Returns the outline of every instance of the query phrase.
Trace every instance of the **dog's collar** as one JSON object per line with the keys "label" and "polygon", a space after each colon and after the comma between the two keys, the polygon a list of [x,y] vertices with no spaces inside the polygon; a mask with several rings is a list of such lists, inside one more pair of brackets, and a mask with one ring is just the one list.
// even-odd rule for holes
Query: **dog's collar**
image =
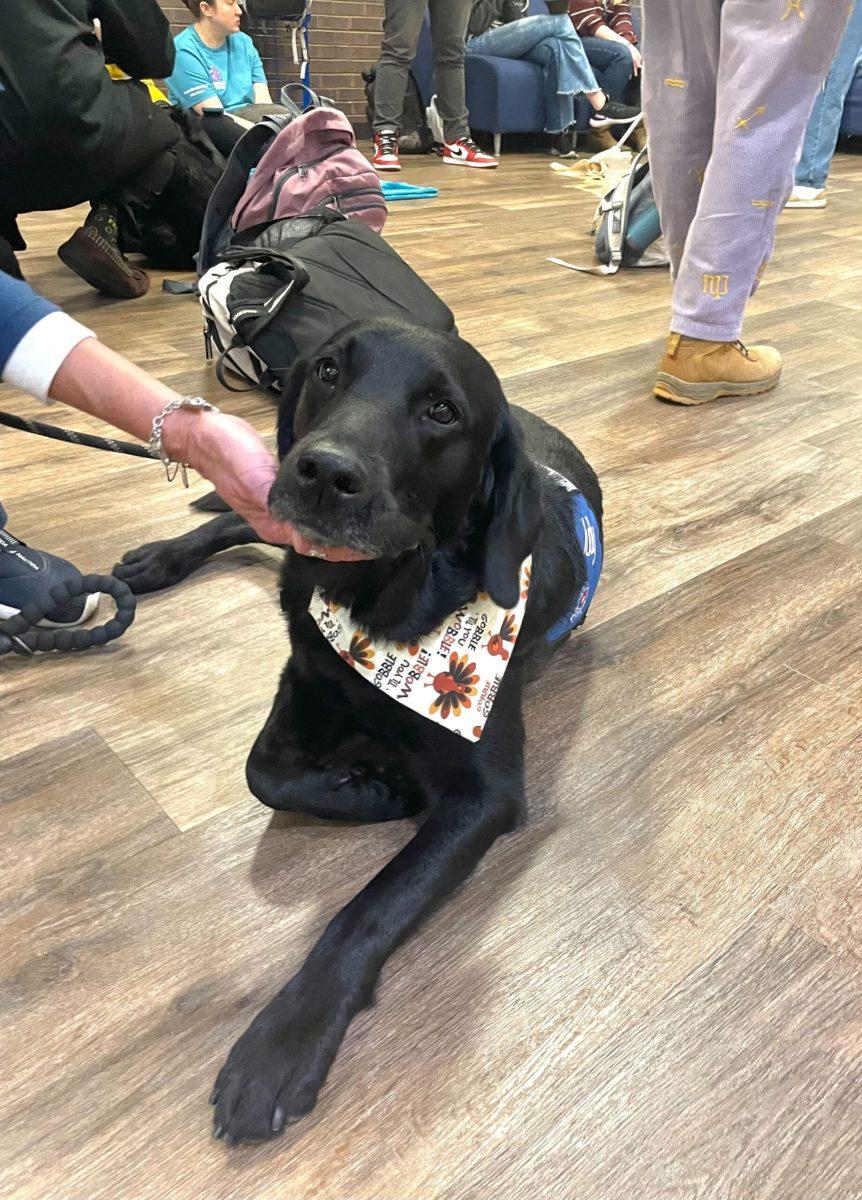
{"label": "dog's collar", "polygon": [[[353,669],[384,694],[422,716],[471,741],[479,741],[522,626],[530,587],[532,560],[530,556],[521,564],[519,598],[513,609],[503,609],[483,592],[448,618],[426,637],[410,645],[374,639],[352,619],[349,610],[339,605],[319,587],[314,590],[308,611],[329,643]],[[603,559],[598,522],[588,502],[573,483],[549,467],[544,467],[553,480],[571,494],[575,531],[587,566],[587,580],[570,609],[547,633],[547,641],[554,642],[582,623],[597,585]]]}
{"label": "dog's collar", "polygon": [[448,618],[427,636],[409,645],[375,639],[353,621],[348,610],[338,605],[320,587],[315,589],[308,610],[325,638],[349,665],[384,694],[422,716],[471,741],[479,741],[522,625],[529,592],[532,558],[528,557],[521,566],[519,597],[514,609],[503,609],[483,592]]}

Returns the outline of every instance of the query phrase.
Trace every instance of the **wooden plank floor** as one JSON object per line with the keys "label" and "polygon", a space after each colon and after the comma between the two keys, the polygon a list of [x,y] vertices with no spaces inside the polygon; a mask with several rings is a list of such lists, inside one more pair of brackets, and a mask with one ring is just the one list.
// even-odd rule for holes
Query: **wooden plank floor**
{"label": "wooden plank floor", "polygon": [[[230,1152],[209,1138],[208,1087],[235,1035],[301,960],[326,921],[411,836],[410,824],[346,828],[267,812],[247,795],[242,769],[287,653],[275,592],[278,553],[258,547],[227,553],[176,590],[143,599],[131,633],[99,655],[0,662],[0,916],[0,1044],[6,1084],[0,1095],[0,1195],[21,1200],[812,1200],[862,1198],[862,684],[858,664],[862,618],[862,156],[839,156],[826,213],[785,213],[775,259],[747,320],[748,339],[773,338],[787,357],[786,379],[772,396],[687,410],[654,403],[649,390],[667,320],[668,280],[663,272],[628,272],[610,281],[549,265],[548,255],[586,261],[592,201],[535,156],[507,156],[498,174],[445,172],[434,159],[411,163],[404,177],[441,186],[437,201],[393,206],[387,236],[454,308],[462,332],[494,362],[512,398],[563,426],[597,468],[606,491],[606,574],[587,628],[556,660],[528,698],[530,826],[496,846],[472,881],[387,966],[376,1007],[353,1023],[315,1112],[277,1143]],[[129,547],[191,526],[186,496],[148,465],[0,430],[0,488],[16,534],[104,571]],[[61,267],[53,252],[81,213],[28,217],[27,277],[116,348],[183,392],[202,392],[271,433],[274,415],[266,398],[224,394],[204,364],[196,304],[153,290],[137,303],[108,303]],[[4,388],[1,407],[32,415],[36,402]],[[88,430],[97,423],[56,405],[53,419]]]}

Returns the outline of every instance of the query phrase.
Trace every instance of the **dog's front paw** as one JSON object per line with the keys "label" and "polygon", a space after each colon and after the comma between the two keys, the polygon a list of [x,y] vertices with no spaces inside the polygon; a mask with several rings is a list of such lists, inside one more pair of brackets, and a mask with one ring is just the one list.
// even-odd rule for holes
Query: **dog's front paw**
{"label": "dog's front paw", "polygon": [[313,1108],[352,1014],[323,989],[309,988],[298,975],[255,1019],[233,1047],[223,1068],[219,1072],[211,1099],[215,1106],[213,1134],[231,1144],[269,1139],[281,1133],[286,1125],[298,1120]]}
{"label": "dog's front paw", "polygon": [[114,566],[112,574],[127,584],[135,595],[141,595],[170,586],[182,580],[198,564],[190,561],[188,549],[173,543],[169,540],[150,543],[126,552],[120,563]]}

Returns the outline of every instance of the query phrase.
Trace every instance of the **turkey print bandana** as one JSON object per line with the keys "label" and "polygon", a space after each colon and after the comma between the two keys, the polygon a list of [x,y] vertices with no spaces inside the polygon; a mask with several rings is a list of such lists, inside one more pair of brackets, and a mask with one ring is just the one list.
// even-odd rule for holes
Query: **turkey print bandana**
{"label": "turkey print bandana", "polygon": [[521,627],[529,590],[532,559],[528,557],[521,566],[519,599],[512,610],[499,607],[484,592],[449,617],[425,638],[411,645],[375,640],[351,619],[349,611],[329,598],[322,589],[316,587],[308,609],[323,635],[347,663],[385,695],[456,734],[474,742],[480,739]]}

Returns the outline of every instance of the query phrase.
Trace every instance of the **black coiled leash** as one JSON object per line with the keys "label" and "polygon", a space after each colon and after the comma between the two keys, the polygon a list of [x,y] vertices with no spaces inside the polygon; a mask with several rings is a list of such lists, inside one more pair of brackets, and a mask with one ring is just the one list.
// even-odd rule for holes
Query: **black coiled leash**
{"label": "black coiled leash", "polygon": [[[0,622],[0,656],[12,652],[24,655],[31,655],[39,651],[82,651],[101,646],[120,637],[134,621],[137,600],[126,583],[114,577],[91,574],[72,581],[55,584],[41,601],[34,601],[22,608],[19,614]],[[58,605],[68,600],[95,593],[102,593],[112,597],[116,605],[116,614],[106,623],[95,628],[55,629],[36,627],[39,621]]]}
{"label": "black coiled leash", "polygon": [[[55,585],[42,599],[25,606],[17,616],[0,621],[0,656],[11,653],[29,656],[42,651],[81,651],[101,646],[120,637],[132,623],[135,617],[136,599],[127,584],[114,577],[90,574],[75,581]],[[46,424],[0,411],[0,424],[22,431],[78,445],[159,461],[159,457],[147,446],[100,437]],[[116,605],[116,615],[106,623],[94,628],[58,629],[36,628],[38,622],[59,604],[67,600],[99,592],[112,597]]]}

